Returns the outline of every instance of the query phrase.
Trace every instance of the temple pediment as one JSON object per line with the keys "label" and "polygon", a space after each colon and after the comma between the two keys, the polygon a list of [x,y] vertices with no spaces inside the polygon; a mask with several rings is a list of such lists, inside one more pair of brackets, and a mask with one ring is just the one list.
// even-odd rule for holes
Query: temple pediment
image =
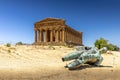
{"label": "temple pediment", "polygon": [[65,20],[64,19],[54,18],[46,18],[36,23],[46,23],[59,22],[65,22]]}
{"label": "temple pediment", "polygon": [[52,28],[57,27],[55,26],[60,27],[64,26],[65,28],[65,20],[64,19],[54,18],[46,18],[44,19],[39,21],[35,23],[35,28],[46,27],[46,26],[50,28],[52,25]]}

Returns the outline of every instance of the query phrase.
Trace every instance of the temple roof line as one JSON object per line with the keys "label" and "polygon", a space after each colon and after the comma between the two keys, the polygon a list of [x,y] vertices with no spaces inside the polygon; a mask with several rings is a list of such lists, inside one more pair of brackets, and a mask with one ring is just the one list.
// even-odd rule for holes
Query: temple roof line
{"label": "temple roof line", "polygon": [[65,22],[65,20],[64,19],[54,18],[46,18],[42,20],[41,20],[35,23],[48,23],[51,22],[49,23],[54,22]]}

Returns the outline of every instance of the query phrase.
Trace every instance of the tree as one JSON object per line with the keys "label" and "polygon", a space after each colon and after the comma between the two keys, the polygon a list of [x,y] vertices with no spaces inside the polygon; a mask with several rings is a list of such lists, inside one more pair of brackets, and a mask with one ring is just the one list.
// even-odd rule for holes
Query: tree
{"label": "tree", "polygon": [[114,45],[114,49],[115,51],[119,51],[120,49],[118,46]]}
{"label": "tree", "polygon": [[108,40],[103,39],[105,38],[101,38],[98,40],[96,40],[94,44],[96,48],[97,47],[99,49],[103,47],[106,47],[108,43]]}
{"label": "tree", "polygon": [[107,40],[103,38],[99,38],[101,39],[96,40],[94,44],[96,48],[97,47],[99,49],[101,49],[103,47],[107,47],[108,50],[113,50],[111,51],[115,50],[113,51],[119,51],[120,48],[117,46],[112,44],[108,44],[108,40]]}
{"label": "tree", "polygon": [[114,48],[113,44],[108,44],[107,47],[108,50],[112,50],[113,52]]}

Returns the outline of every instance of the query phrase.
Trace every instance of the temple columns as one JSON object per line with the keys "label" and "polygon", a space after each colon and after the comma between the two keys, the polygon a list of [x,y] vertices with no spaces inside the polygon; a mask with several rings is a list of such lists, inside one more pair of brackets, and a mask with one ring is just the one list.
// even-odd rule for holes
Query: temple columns
{"label": "temple columns", "polygon": [[48,42],[48,30],[45,30],[45,42]]}
{"label": "temple columns", "polygon": [[55,42],[59,42],[60,34],[59,36],[59,31],[57,29],[56,34],[56,35],[55,39],[56,37]]}
{"label": "temple columns", "polygon": [[57,34],[58,38],[57,36],[58,42],[60,42],[60,31],[58,29]]}
{"label": "temple columns", "polygon": [[35,33],[35,42],[37,42],[37,31],[36,29],[34,35]]}
{"label": "temple columns", "polygon": [[[49,34],[51,35],[48,35],[48,30],[45,30],[45,32],[42,30],[35,30],[35,42],[47,42],[51,41],[49,42],[53,42],[53,29],[52,31],[51,29]],[[63,28],[63,30],[58,31],[60,30],[56,30],[55,35],[55,42],[62,42],[60,41],[64,42],[67,41],[67,37],[69,37],[68,40],[70,37],[70,36],[69,34],[68,36],[69,32],[66,32]],[[48,36],[49,36],[49,37],[48,38]],[[49,38],[51,39],[48,39]],[[48,41],[48,40],[49,40],[49,41]]]}
{"label": "temple columns", "polygon": [[74,31],[68,28],[64,28],[60,29],[57,30],[56,28],[56,30],[51,28],[52,29],[46,28],[48,29],[41,28],[43,29],[37,29],[34,31],[35,39],[35,43],[44,43],[45,41],[45,43],[49,42],[47,43],[52,42],[56,42],[54,43],[58,42],[56,43],[63,42],[63,43],[66,42],[72,44],[81,44],[82,42],[82,33],[77,33]]}
{"label": "temple columns", "polygon": [[50,30],[50,42],[53,42],[53,32],[54,31]]}
{"label": "temple columns", "polygon": [[62,36],[62,42],[65,42],[65,30],[62,30],[62,34],[63,38]]}
{"label": "temple columns", "polygon": [[61,43],[62,40],[62,31],[60,29],[59,34],[59,39]]}
{"label": "temple columns", "polygon": [[40,35],[39,38],[39,42],[42,42],[43,38],[42,40],[42,34],[43,36],[42,30],[40,30],[39,35]]}

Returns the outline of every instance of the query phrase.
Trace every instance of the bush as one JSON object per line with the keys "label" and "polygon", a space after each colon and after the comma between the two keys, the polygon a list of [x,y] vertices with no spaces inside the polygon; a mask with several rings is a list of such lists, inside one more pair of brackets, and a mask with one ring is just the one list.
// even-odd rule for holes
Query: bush
{"label": "bush", "polygon": [[119,51],[120,49],[118,46],[114,46],[114,49],[115,51]]}
{"label": "bush", "polygon": [[16,45],[23,45],[23,43],[21,42],[17,42]]}
{"label": "bush", "polygon": [[113,44],[108,44],[107,46],[108,50],[112,50],[113,52],[114,48]]}
{"label": "bush", "polygon": [[9,43],[6,44],[7,47],[11,47],[11,44]]}

